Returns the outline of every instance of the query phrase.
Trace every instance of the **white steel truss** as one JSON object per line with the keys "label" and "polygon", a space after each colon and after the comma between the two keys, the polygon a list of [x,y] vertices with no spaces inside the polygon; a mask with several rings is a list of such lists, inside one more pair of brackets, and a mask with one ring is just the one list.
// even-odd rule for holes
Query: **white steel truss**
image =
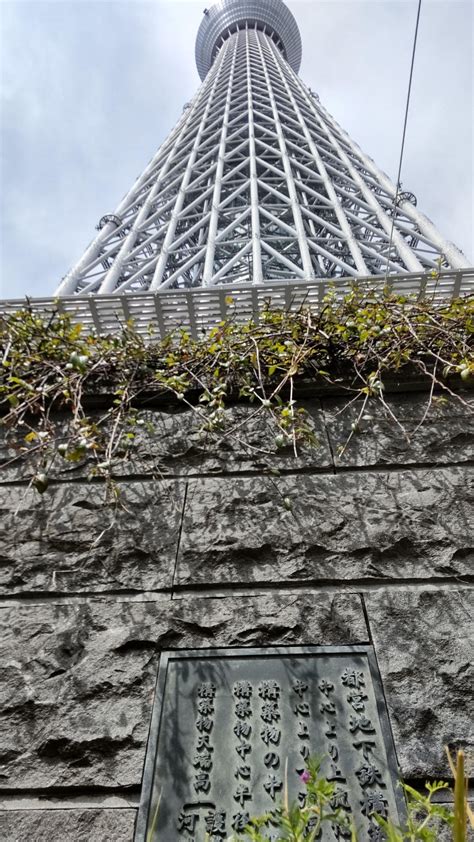
{"label": "white steel truss", "polygon": [[[218,39],[214,59],[200,88],[164,144],[114,212],[102,218],[97,236],[57,289],[56,295],[99,293],[105,295],[247,283],[260,285],[284,280],[288,282],[415,273],[438,269],[464,269],[470,265],[460,250],[443,238],[430,220],[417,209],[414,194],[401,192],[335,121],[285,58],[284,39],[254,15],[227,29]],[[246,0],[222,0],[217,11],[240,4]],[[254,0],[253,7],[264,9],[267,0]]]}

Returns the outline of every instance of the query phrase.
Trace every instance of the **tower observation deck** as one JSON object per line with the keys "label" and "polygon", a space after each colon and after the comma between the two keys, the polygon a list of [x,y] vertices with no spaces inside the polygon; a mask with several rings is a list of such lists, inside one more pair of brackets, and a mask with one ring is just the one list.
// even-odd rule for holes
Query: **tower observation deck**
{"label": "tower observation deck", "polygon": [[56,295],[93,294],[108,295],[226,285],[325,280],[386,274],[421,273],[439,268],[459,270],[470,266],[462,252],[440,234],[431,221],[418,210],[414,194],[398,191],[393,183],[342,129],[298,75],[302,53],[300,32],[293,16],[282,0],[222,0],[205,11],[196,39],[196,65],[203,84],[185,108],[179,122],[114,212],[103,215],[95,238],[58,287]]}

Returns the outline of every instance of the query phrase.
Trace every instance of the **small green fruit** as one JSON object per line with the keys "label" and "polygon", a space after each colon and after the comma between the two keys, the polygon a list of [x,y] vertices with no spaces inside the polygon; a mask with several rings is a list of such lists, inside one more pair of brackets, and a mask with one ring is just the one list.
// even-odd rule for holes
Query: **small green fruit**
{"label": "small green fruit", "polygon": [[40,494],[42,494],[48,489],[49,481],[47,475],[43,473],[39,473],[34,476],[32,483],[33,485]]}

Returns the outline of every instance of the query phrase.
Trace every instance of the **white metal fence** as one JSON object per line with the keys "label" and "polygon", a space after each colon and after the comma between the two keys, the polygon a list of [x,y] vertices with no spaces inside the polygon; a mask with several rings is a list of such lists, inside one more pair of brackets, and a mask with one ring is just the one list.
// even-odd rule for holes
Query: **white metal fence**
{"label": "white metal fence", "polygon": [[[221,320],[231,318],[241,323],[253,318],[258,323],[261,312],[268,306],[296,311],[302,307],[309,308],[316,313],[320,310],[326,295],[332,288],[339,300],[349,292],[354,282],[353,277],[326,281],[296,282],[282,281],[259,285],[240,285],[177,290],[168,290],[117,295],[76,295],[58,298],[36,298],[0,301],[0,316],[29,307],[40,315],[46,316],[57,310],[70,315],[74,323],[82,323],[85,329],[102,335],[117,332],[125,322],[132,320],[136,331],[155,339],[163,338],[178,328],[186,328],[195,339]],[[366,289],[381,292],[387,284],[398,294],[410,294],[439,303],[463,295],[474,294],[474,268],[452,271],[443,271],[437,276],[430,273],[378,276],[358,279],[357,283]]]}

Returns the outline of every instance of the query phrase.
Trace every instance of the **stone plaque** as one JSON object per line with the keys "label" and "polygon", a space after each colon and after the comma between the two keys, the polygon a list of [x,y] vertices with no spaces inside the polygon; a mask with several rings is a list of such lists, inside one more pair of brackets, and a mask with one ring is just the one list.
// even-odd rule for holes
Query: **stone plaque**
{"label": "stone plaque", "polygon": [[[333,805],[341,807],[354,817],[360,840],[376,841],[384,839],[371,815],[375,812],[400,822],[403,811],[403,799],[397,784],[397,766],[381,683],[372,649],[367,646],[323,647],[181,651],[162,654],[144,776],[143,795],[137,825],[136,842],[145,842],[157,810],[153,842],[222,842],[243,828],[249,819],[276,807],[283,794],[286,770],[290,799],[304,804],[305,788],[299,777],[309,756],[323,756],[322,773],[336,785]],[[345,838],[341,830],[327,825],[321,838],[328,840]]]}

